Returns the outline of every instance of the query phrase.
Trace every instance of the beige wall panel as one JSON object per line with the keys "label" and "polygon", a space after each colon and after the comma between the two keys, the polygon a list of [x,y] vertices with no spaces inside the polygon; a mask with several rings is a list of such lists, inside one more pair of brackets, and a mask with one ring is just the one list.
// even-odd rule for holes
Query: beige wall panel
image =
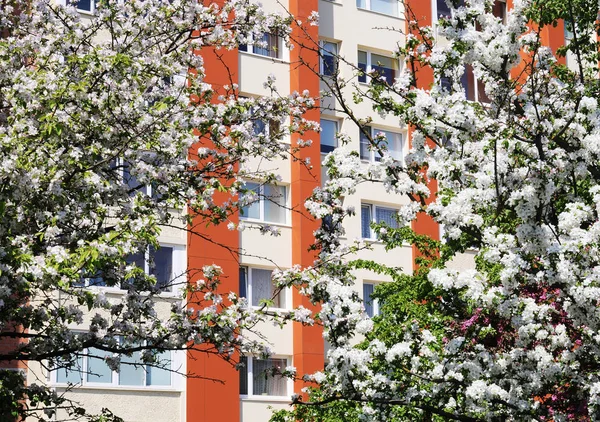
{"label": "beige wall panel", "polygon": [[[279,356],[293,356],[293,327],[290,322],[282,328],[271,323],[267,322],[261,322],[255,328],[254,333],[250,332],[243,333],[250,339],[264,341],[264,340],[259,337],[263,336],[274,352]],[[291,294],[287,293],[288,299],[291,300]]]}
{"label": "beige wall panel", "polygon": [[[92,388],[86,389],[82,388],[68,393],[69,398],[77,402],[84,403],[88,411],[99,413],[104,407],[108,408],[115,414],[121,417],[127,422],[180,422],[184,419],[183,410],[183,394],[179,392],[169,391],[130,391]],[[57,388],[59,394],[61,389]]]}
{"label": "beige wall panel", "polygon": [[[274,410],[290,409],[289,402],[283,401],[269,401],[263,400],[243,399],[240,403],[241,422],[268,422]],[[269,409],[270,406],[273,409]]]}
{"label": "beige wall panel", "polygon": [[240,52],[239,57],[240,74],[239,77],[239,88],[242,93],[260,96],[266,96],[271,95],[270,91],[264,88],[263,85],[267,80],[267,75],[272,74],[276,77],[276,81],[275,85],[281,95],[285,95],[289,92],[290,82],[289,63],[263,56]]}
{"label": "beige wall panel", "polygon": [[[246,265],[252,265],[272,268],[276,265],[282,268],[289,268],[292,266],[291,257],[291,252],[292,232],[291,227],[279,226],[281,235],[276,237],[274,236],[260,234],[258,230],[254,229],[247,229],[240,233],[240,247],[242,251],[240,258],[240,263]],[[263,258],[269,256],[269,261]]]}

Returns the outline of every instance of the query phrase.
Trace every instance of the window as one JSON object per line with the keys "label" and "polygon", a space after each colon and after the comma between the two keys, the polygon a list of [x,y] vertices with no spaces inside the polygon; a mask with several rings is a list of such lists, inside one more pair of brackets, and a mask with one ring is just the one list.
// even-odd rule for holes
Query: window
{"label": "window", "polygon": [[287,212],[286,208],[287,198],[287,190],[285,186],[279,186],[268,184],[247,183],[246,187],[250,192],[243,196],[248,200],[251,200],[253,196],[257,198],[251,201],[252,202],[241,209],[241,217],[247,219],[262,221],[272,223],[286,224],[287,218]]}
{"label": "window", "polygon": [[240,267],[239,278],[239,296],[248,298],[251,306],[262,306],[262,303],[266,300],[272,301],[272,307],[276,308],[285,309],[287,304],[286,289],[281,290],[275,296],[276,287],[272,281],[272,270],[244,267]]}
{"label": "window", "polygon": [[393,84],[397,74],[398,68],[398,60],[385,56],[365,51],[358,50],[358,67],[362,73],[358,77],[359,82],[367,83],[370,78],[374,78],[378,80],[383,81],[389,84]]}
{"label": "window", "polygon": [[288,396],[288,388],[289,380],[279,374],[284,371],[288,364],[287,358],[276,358],[260,359],[253,357],[242,357],[240,360],[243,365],[239,372],[240,380],[240,394],[246,396]]}
{"label": "window", "polygon": [[321,59],[320,66],[320,74],[327,76],[333,76],[337,73],[338,61],[338,44],[333,42],[321,41],[320,44]]}
{"label": "window", "polygon": [[[402,151],[403,137],[401,133],[397,133],[386,130],[378,129],[370,127],[365,127],[365,129],[370,135],[372,140],[377,143],[378,141],[381,149],[385,149],[395,160],[402,160]],[[382,156],[380,152],[373,148],[372,149],[371,140],[361,130],[360,135],[360,156],[362,160],[376,161],[380,161]]]}
{"label": "window", "polygon": [[[162,291],[167,292],[173,291],[173,285],[184,272],[183,264],[185,255],[185,248],[182,246],[162,246],[158,249],[151,247],[144,253],[137,253],[126,258],[126,263],[143,269],[146,274],[156,277],[156,287]],[[81,286],[96,286],[105,287],[112,284],[107,281],[108,276],[100,272],[93,274],[83,274]],[[125,289],[127,286],[120,285]]]}
{"label": "window", "polygon": [[374,291],[375,285],[371,283],[363,283],[363,300],[365,311],[369,317],[373,318],[372,317],[380,314],[378,299],[372,297]]}
{"label": "window", "polygon": [[76,7],[78,11],[86,12],[88,13],[92,13],[95,11],[96,1],[94,0],[78,0],[74,3],[76,3]]}
{"label": "window", "polygon": [[493,6],[492,11],[493,15],[496,17],[501,19],[502,23],[506,24],[507,10],[507,5],[505,0],[496,0]]}
{"label": "window", "polygon": [[357,7],[360,8],[370,10],[376,12],[393,16],[399,16],[399,4],[398,0],[356,0]]}
{"label": "window", "polygon": [[76,366],[70,369],[61,368],[51,372],[51,380],[56,383],[63,384],[72,384],[92,386],[126,386],[149,387],[166,387],[173,386],[173,353],[169,351],[156,352],[157,366],[142,363],[139,351],[133,353],[131,357],[122,354],[119,372],[111,370],[103,359],[112,355],[112,353],[93,348],[83,350],[85,355],[77,357]]}
{"label": "window", "polygon": [[321,129],[320,140],[320,149],[322,153],[327,153],[333,151],[337,146],[338,122],[333,120],[321,119],[320,122]]}
{"label": "window", "polygon": [[282,58],[281,49],[282,46],[281,39],[278,35],[269,33],[264,33],[261,39],[254,44],[250,46],[243,44],[238,45],[239,51],[249,52],[254,54],[278,59]]}
{"label": "window", "polygon": [[367,239],[375,239],[376,235],[374,231],[371,227],[371,223],[379,224],[383,223],[392,228],[398,228],[398,222],[396,218],[398,212],[396,209],[379,206],[371,204],[361,204],[361,237]]}

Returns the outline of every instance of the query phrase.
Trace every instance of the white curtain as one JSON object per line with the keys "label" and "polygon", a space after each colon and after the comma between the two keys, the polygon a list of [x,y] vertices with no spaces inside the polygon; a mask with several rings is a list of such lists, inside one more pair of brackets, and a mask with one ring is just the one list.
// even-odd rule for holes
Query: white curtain
{"label": "white curtain", "polygon": [[271,270],[255,269],[251,269],[251,276],[252,300],[251,304],[254,306],[259,306],[261,301],[265,299],[271,299],[273,292],[273,286],[271,278]]}
{"label": "white curtain", "polygon": [[281,373],[285,368],[287,364],[286,359],[270,358],[272,359],[253,359],[253,394],[258,395],[287,396],[287,379],[273,373]]}

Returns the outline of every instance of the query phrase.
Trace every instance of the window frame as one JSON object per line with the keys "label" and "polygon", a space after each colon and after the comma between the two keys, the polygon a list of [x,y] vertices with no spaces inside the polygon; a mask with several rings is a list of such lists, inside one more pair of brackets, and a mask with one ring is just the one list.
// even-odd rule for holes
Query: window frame
{"label": "window frame", "polygon": [[[82,355],[77,358],[82,362],[80,368],[72,368],[68,370],[64,368],[51,369],[48,374],[48,380],[53,386],[60,387],[66,387],[71,385],[77,388],[90,388],[132,390],[167,390],[171,391],[175,390],[179,391],[183,389],[182,375],[178,373],[178,368],[184,368],[185,355],[180,350],[167,350],[157,353],[163,353],[167,352],[170,354],[168,367],[161,368],[148,364],[120,364],[144,369],[143,381],[142,385],[120,384],[121,371],[112,371],[100,357],[90,356],[89,355],[92,348],[83,348]],[[89,367],[90,359],[98,360],[103,362],[104,369],[109,369],[111,377],[110,382],[105,382],[89,381],[88,378],[93,373],[89,371]],[[153,368],[168,371],[170,375],[170,382],[168,385],[160,384],[156,385],[148,384],[148,373]],[[69,373],[80,374],[80,381],[76,383],[70,383],[67,381],[58,381],[58,371],[65,371],[67,378]],[[132,359],[124,354],[121,354],[121,358]],[[112,354],[109,352],[104,352],[108,355]]]}
{"label": "window frame", "polygon": [[[394,206],[380,205],[375,203],[363,202],[361,204],[360,220],[361,224],[360,230],[361,232],[361,238],[367,240],[378,241],[377,233],[375,231],[371,226],[372,223],[378,224],[382,222],[377,220],[377,209],[382,209],[384,210],[398,212],[398,208],[392,207]],[[363,224],[363,209],[369,207],[369,212],[370,214],[368,230],[369,230],[369,237],[364,237],[366,229]],[[389,226],[395,228],[400,228],[396,221],[396,226]]]}
{"label": "window frame", "polygon": [[[258,200],[241,208],[239,218],[244,221],[260,223],[271,225],[289,226],[289,192],[288,185],[282,184],[267,184],[250,181],[246,183],[246,187],[248,190],[255,191],[249,187],[249,185],[255,185],[257,189]],[[277,206],[283,208],[284,222],[265,220],[265,203],[269,200],[265,195],[265,186],[271,186],[283,189],[283,204],[277,204]],[[248,217],[247,215],[243,215],[244,209],[248,209],[252,204],[258,204],[259,208],[259,218]]]}
{"label": "window frame", "polygon": [[[75,4],[75,5],[77,12],[89,15],[93,15],[95,13],[96,9],[96,0],[89,0],[90,2],[90,10],[84,9],[80,9],[79,6],[79,0],[77,0]],[[70,0],[66,0],[67,5],[68,4]]]}
{"label": "window frame", "polygon": [[[360,10],[364,10],[380,14],[387,16],[398,18],[400,17],[400,1],[396,0],[396,12],[395,14],[391,14],[376,10],[372,10],[372,4],[373,0],[356,0],[356,8]],[[364,2],[364,7],[360,6],[359,1],[360,3]]]}
{"label": "window frame", "polygon": [[[329,153],[335,150],[338,146],[338,140],[337,135],[340,131],[340,124],[339,120],[333,118],[320,116],[320,125],[322,129],[323,127],[322,121],[330,122],[334,124],[334,130],[333,145],[323,145],[323,136],[320,136],[320,153],[325,154]],[[321,129],[321,135],[325,132]]]}
{"label": "window frame", "polygon": [[[157,251],[163,248],[171,248],[171,272],[170,274],[168,288],[160,290],[160,294],[164,294],[171,295],[178,294],[181,289],[185,287],[185,283],[183,283],[183,278],[186,273],[186,261],[187,253],[185,245],[180,245],[160,242],[160,247]],[[90,288],[105,289],[117,292],[126,291],[128,285],[110,286],[103,284],[91,284],[90,280],[103,278],[101,274],[95,274],[89,277],[81,276],[81,288]],[[151,248],[149,245],[144,252],[144,271],[146,275],[157,275],[151,273],[150,262],[150,252]],[[177,288],[178,279],[182,279],[182,286]],[[126,259],[126,265],[131,265],[136,263],[127,261],[129,255]]]}
{"label": "window frame", "polygon": [[[381,311],[379,301],[377,298],[372,298],[372,295],[374,292],[378,283],[368,282],[363,282],[363,304],[365,313],[371,318],[375,316],[379,316]],[[366,286],[370,286],[370,291],[368,298],[366,295],[366,291],[369,290]],[[369,313],[367,305],[368,303],[371,309]]]}
{"label": "window frame", "polygon": [[[367,84],[371,83],[372,78],[369,74],[374,70],[374,67],[380,67],[386,69],[390,69],[394,71],[393,80],[389,81],[385,78],[385,82],[391,85],[398,76],[400,72],[400,63],[399,59],[386,55],[371,51],[367,49],[363,49],[357,48],[357,67],[364,75],[358,75],[358,82],[362,84],[362,83]],[[396,63],[396,68],[390,68],[373,64],[373,55],[382,57],[387,58],[391,60],[392,64]],[[360,53],[364,53],[366,56],[366,63],[364,63],[364,69],[361,65],[360,58]]]}
{"label": "window frame", "polygon": [[[339,70],[339,49],[340,43],[336,41],[320,40],[319,43],[319,74],[326,77],[335,77]],[[329,72],[325,72],[328,67],[325,63],[324,56],[330,56],[334,58],[332,64],[333,70]],[[328,44],[334,46],[335,46],[335,53],[332,53],[324,47]]]}
{"label": "window frame", "polygon": [[[279,355],[275,355],[265,359],[261,359],[254,356],[245,356],[241,357],[240,362],[244,362],[244,366],[239,369],[240,383],[240,399],[253,399],[262,398],[270,400],[280,400],[289,401],[289,396],[293,390],[293,382],[290,378],[282,377],[285,381],[285,387],[286,389],[285,394],[280,395],[262,394],[254,394],[254,360],[264,360],[280,359],[285,360],[286,367],[291,365],[292,357]],[[242,392],[242,384],[241,380],[244,374],[246,375],[246,393]]]}
{"label": "window frame", "polygon": [[[238,44],[238,52],[249,54],[254,56],[263,57],[273,60],[278,60],[283,61],[288,60],[287,53],[283,39],[280,35],[268,32],[263,32],[263,38],[267,35],[271,37],[276,37],[276,45],[273,49],[271,42],[267,40],[267,47],[263,47],[253,43],[251,45],[245,44]],[[260,50],[263,50],[271,54],[262,54]],[[249,38],[253,41],[254,39],[252,33]]]}
{"label": "window frame", "polygon": [[[399,150],[394,150],[389,148],[389,141],[388,144],[388,151],[393,158],[402,163],[404,162],[404,146],[405,132],[403,131],[397,132],[392,130],[371,126],[365,126],[364,128],[370,132],[371,139],[375,138],[379,132],[385,133],[389,133],[397,137],[399,144]],[[359,135],[359,156],[362,161],[372,163],[381,161],[382,157],[375,149],[371,148],[370,140],[365,136],[361,128]],[[367,145],[369,155],[367,158],[363,153],[363,144]],[[362,141],[366,139],[366,143]]]}
{"label": "window frame", "polygon": [[[240,297],[245,297],[248,301],[249,305],[254,308],[261,308],[260,301],[265,300],[276,300],[272,297],[266,298],[260,298],[259,303],[255,304],[253,302],[253,285],[255,284],[253,271],[269,271],[271,274],[271,282],[273,269],[241,265],[239,268],[239,293]],[[281,311],[290,311],[291,299],[290,288],[283,288],[275,297],[279,301],[279,306],[268,306],[268,310]],[[271,283],[274,290],[275,288],[274,283]],[[281,304],[282,300],[284,302],[282,308]],[[242,274],[244,274],[244,278],[242,280]]]}

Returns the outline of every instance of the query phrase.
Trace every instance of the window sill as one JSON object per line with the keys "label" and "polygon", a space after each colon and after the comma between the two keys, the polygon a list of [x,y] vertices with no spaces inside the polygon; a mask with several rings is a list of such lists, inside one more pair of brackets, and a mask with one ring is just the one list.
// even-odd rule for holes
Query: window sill
{"label": "window sill", "polygon": [[[83,289],[87,289],[98,292],[103,292],[106,294],[124,295],[127,294],[127,290],[121,289],[116,287],[104,286],[88,286],[86,287],[80,287]],[[182,298],[178,291],[176,294],[175,292],[161,292],[153,295],[158,298],[169,299],[181,300]],[[149,295],[149,292],[145,291],[140,293],[143,295]]]}
{"label": "window sill", "polygon": [[240,222],[242,222],[250,224],[265,225],[278,227],[285,228],[291,228],[292,226],[291,224],[285,223],[267,222],[262,220],[258,220],[242,217],[240,215]]}
{"label": "window sill", "polygon": [[357,6],[357,10],[372,13],[381,16],[383,16],[398,20],[402,20],[402,17],[389,14],[381,12],[375,11],[368,9],[362,8]]}
{"label": "window sill", "polygon": [[240,395],[240,401],[246,401],[250,402],[254,401],[259,402],[274,402],[291,403],[290,397],[286,396],[280,396],[260,395]]}
{"label": "window sill", "polygon": [[51,383],[51,386],[55,388],[62,388],[66,389],[69,388],[73,391],[78,390],[97,390],[120,391],[120,392],[127,391],[149,392],[150,391],[162,392],[181,393],[184,391],[182,388],[178,388],[171,386],[138,386],[104,385],[71,385],[59,383]]}
{"label": "window sill", "polygon": [[290,64],[289,60],[267,56],[262,55],[249,52],[245,51],[239,51],[238,49],[239,54],[248,56],[255,57],[277,63],[286,64]]}

